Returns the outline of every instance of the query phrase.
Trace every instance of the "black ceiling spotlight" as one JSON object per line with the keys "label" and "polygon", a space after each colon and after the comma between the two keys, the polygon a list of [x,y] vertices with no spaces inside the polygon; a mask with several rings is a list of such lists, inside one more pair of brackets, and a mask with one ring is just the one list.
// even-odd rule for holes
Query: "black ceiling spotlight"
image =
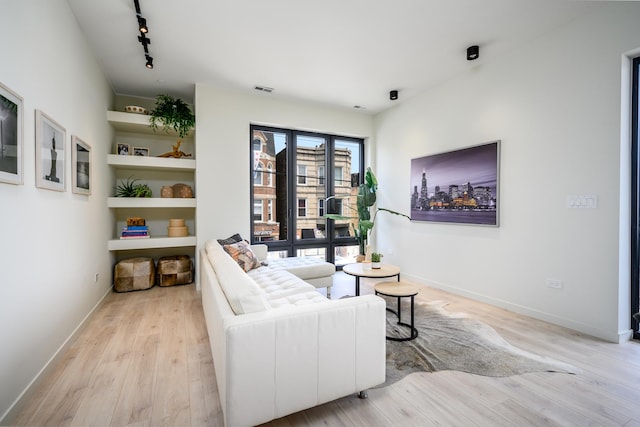
{"label": "black ceiling spotlight", "polygon": [[148,55],[148,45],[151,44],[151,41],[144,33],[139,36],[138,35],[138,40],[143,46],[146,55],[147,53]]}
{"label": "black ceiling spotlight", "polygon": [[467,48],[467,60],[471,61],[477,59],[479,56],[479,46],[475,45],[474,45]]}
{"label": "black ceiling spotlight", "polygon": [[146,19],[138,15],[137,18],[139,26],[139,31],[142,33],[148,33],[148,28],[146,24]]}
{"label": "black ceiling spotlight", "polygon": [[391,90],[390,93],[390,100],[397,100],[398,98],[398,90]]}
{"label": "black ceiling spotlight", "polygon": [[153,59],[151,56],[147,55],[145,55],[146,61],[146,68],[151,69],[153,69]]}

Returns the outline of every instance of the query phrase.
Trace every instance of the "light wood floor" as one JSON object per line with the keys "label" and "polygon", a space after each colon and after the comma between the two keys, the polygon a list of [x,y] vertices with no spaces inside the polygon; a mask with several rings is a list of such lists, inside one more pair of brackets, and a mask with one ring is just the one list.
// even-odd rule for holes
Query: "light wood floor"
{"label": "light wood floor", "polygon": [[[386,388],[370,390],[366,401],[350,396],[268,423],[274,426],[615,426],[640,427],[640,343],[612,344],[572,331],[424,286],[418,296],[420,300],[444,300],[449,302],[448,310],[466,312],[494,327],[511,343],[524,349],[571,363],[583,369],[582,374],[534,373],[502,378],[490,378],[452,371],[413,374]],[[14,419],[9,421],[11,425],[91,426],[221,426],[222,422],[214,371],[199,296],[194,285],[108,295],[64,356],[42,381]],[[353,294],[353,278],[340,273],[332,297]],[[372,281],[362,280],[362,293],[372,293]]]}

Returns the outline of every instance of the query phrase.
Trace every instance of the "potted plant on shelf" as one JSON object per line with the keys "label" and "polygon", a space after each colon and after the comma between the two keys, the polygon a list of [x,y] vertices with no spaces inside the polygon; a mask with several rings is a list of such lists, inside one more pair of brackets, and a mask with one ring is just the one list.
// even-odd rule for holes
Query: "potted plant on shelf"
{"label": "potted plant on shelf", "polygon": [[114,189],[114,197],[152,197],[152,191],[147,184],[139,184],[135,183],[139,180],[130,177],[125,181],[120,182]]}
{"label": "potted plant on shelf", "polygon": [[163,129],[166,133],[173,129],[177,133],[180,139],[185,138],[195,125],[195,116],[187,104],[179,98],[175,98],[166,94],[159,94],[156,98],[156,106],[150,113],[150,126],[155,132],[161,124]]}
{"label": "potted plant on shelf", "polygon": [[[355,237],[359,245],[359,255],[356,261],[361,262],[365,259],[369,234],[373,228],[378,211],[383,211],[410,219],[410,217],[404,214],[389,209],[377,207],[372,217],[371,209],[376,202],[376,194],[378,182],[370,167],[368,167],[365,173],[364,182],[358,188],[356,204],[358,209],[351,208],[357,212],[357,226],[352,221],[351,225],[353,229]],[[348,220],[356,218],[334,214],[324,214],[325,218],[336,220]],[[335,197],[333,196],[326,199],[327,201]]]}
{"label": "potted plant on shelf", "polygon": [[380,253],[374,252],[372,253],[371,254],[371,267],[374,269],[380,269],[381,267],[381,258],[384,256]]}

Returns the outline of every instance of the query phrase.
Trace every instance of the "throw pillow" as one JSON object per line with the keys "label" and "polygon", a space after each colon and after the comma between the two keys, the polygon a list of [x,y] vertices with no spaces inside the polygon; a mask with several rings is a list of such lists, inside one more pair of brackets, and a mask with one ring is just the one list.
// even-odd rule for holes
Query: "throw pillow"
{"label": "throw pillow", "polygon": [[243,270],[243,271],[247,272],[252,269],[257,268],[261,266],[261,264],[251,249],[248,243],[244,241],[239,241],[239,242],[222,246],[224,250],[236,261]]}
{"label": "throw pillow", "polygon": [[237,233],[225,239],[217,239],[218,243],[222,246],[229,245],[239,242],[243,241],[243,240],[239,233]]}

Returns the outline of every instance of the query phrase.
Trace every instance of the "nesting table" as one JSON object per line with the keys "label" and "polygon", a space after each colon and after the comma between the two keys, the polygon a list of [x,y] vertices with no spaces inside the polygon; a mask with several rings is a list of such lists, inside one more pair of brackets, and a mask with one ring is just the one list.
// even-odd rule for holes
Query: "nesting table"
{"label": "nesting table", "polygon": [[[393,337],[387,336],[386,339],[396,341],[410,341],[418,337],[418,331],[415,327],[414,318],[414,298],[420,289],[418,287],[407,283],[398,281],[399,282],[382,282],[374,285],[375,293],[377,295],[382,295],[397,298],[397,311],[387,307],[386,310],[396,315],[398,319],[397,324],[409,328],[410,334],[405,337]],[[401,299],[406,297],[410,298],[410,324],[402,322],[401,307]]]}
{"label": "nesting table", "polygon": [[355,295],[360,296],[360,277],[369,278],[387,278],[397,276],[399,282],[400,280],[400,268],[396,266],[388,264],[382,264],[380,269],[365,268],[366,263],[351,263],[343,266],[343,272],[344,272],[355,277]]}

